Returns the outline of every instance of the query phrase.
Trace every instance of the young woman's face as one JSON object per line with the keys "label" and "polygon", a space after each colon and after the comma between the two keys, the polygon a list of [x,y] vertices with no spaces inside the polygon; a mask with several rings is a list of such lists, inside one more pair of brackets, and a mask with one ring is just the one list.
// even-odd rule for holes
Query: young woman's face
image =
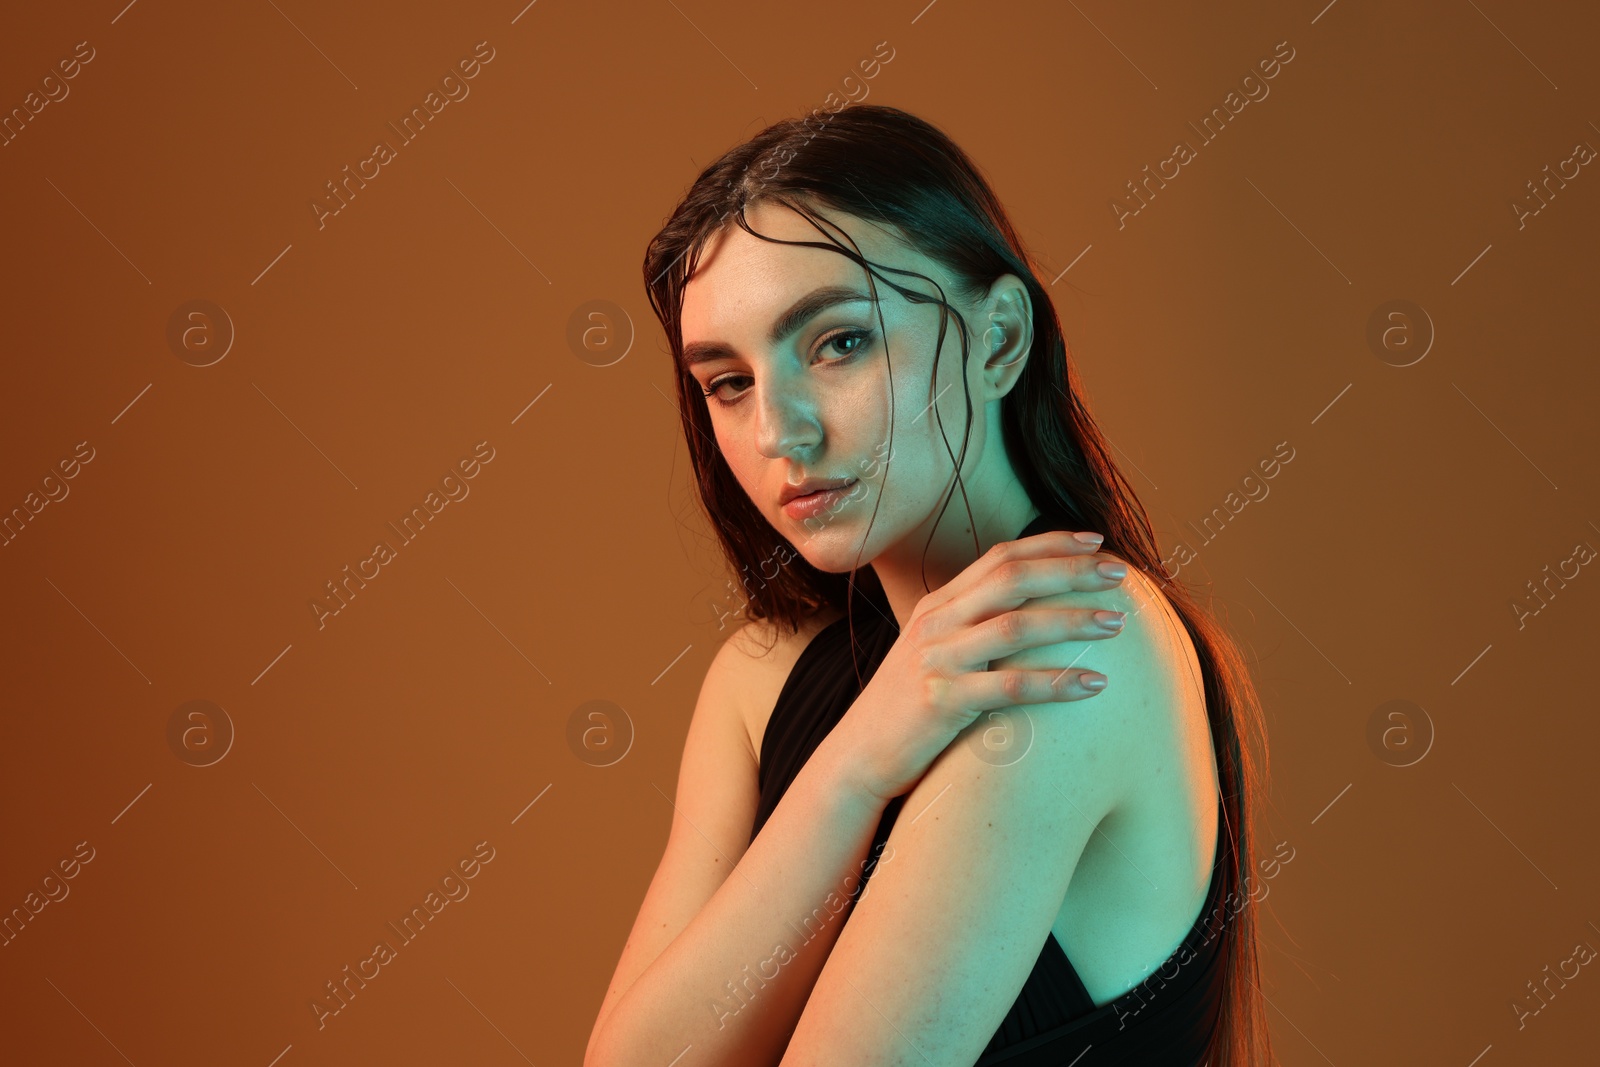
{"label": "young woman's face", "polygon": [[[879,307],[872,305],[863,268],[836,252],[761,241],[731,222],[707,247],[685,289],[681,326],[686,360],[706,399],[717,442],[734,475],[759,510],[816,568],[836,574],[866,563],[913,533],[926,535],[951,484],[966,428],[966,398],[961,379],[960,326],[950,317],[937,367],[934,356],[941,312],[937,305],[909,302],[878,280]],[[968,372],[975,422],[963,464],[963,480],[975,517],[983,505],[980,471],[990,417],[983,403],[978,336],[985,326],[953,294],[953,282],[940,267],[862,219],[827,211],[875,265],[915,271],[935,280],[967,318],[973,366]],[[746,209],[752,229],[780,240],[827,241],[811,224],[785,207],[761,203]],[[797,515],[782,506],[785,488],[809,479],[856,481],[813,515]],[[926,281],[883,271],[900,285],[934,297],[938,293]],[[952,512],[965,512],[959,497],[949,505]]]}

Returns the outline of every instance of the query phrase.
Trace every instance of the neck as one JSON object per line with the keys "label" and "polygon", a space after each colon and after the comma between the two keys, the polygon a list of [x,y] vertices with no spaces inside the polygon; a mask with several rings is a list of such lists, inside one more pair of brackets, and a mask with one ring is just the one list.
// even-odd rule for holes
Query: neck
{"label": "neck", "polygon": [[935,527],[935,515],[873,559],[871,566],[882,585],[899,629],[903,631],[922,596],[947,584],[995,544],[1014,538],[1041,513],[1014,476],[1000,493],[981,498],[971,491],[965,502],[957,489]]}

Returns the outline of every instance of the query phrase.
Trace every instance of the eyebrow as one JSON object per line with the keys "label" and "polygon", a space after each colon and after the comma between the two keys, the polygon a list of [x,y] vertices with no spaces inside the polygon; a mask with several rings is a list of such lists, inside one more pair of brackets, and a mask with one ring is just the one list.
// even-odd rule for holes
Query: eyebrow
{"label": "eyebrow", "polygon": [[[768,342],[773,345],[782,343],[799,330],[811,319],[825,310],[836,305],[859,302],[873,302],[867,294],[845,286],[824,286],[804,295],[774,321],[768,336]],[[684,346],[683,357],[685,365],[691,367],[704,362],[737,355],[731,346],[721,341],[697,341]]]}

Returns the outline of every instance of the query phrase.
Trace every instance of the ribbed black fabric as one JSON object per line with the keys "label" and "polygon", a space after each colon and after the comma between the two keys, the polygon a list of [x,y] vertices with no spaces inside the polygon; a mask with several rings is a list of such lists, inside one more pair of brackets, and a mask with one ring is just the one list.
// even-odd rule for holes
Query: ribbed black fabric
{"label": "ribbed black fabric", "polygon": [[[1223,972],[1217,955],[1228,918],[1220,904],[1233,880],[1228,869],[1214,862],[1210,891],[1198,918],[1178,949],[1141,984],[1097,1008],[1052,932],[1047,934],[1041,953],[1017,998],[974,1067],[1104,1067],[1127,1064],[1167,1067],[1199,1067],[1218,1015]],[[753,841],[808,758],[848,710],[898,637],[898,623],[879,607],[858,600],[854,615],[859,685],[850,652],[850,617],[840,618],[817,633],[802,652],[785,681],[761,741],[759,768],[760,801],[750,837]],[[893,799],[883,814],[868,855],[877,856],[891,833],[905,796]],[[1059,516],[1041,515],[1016,535],[1018,539],[1048,530],[1073,528]],[[851,898],[858,899],[876,867],[868,867]],[[1217,857],[1224,856],[1220,800]]]}

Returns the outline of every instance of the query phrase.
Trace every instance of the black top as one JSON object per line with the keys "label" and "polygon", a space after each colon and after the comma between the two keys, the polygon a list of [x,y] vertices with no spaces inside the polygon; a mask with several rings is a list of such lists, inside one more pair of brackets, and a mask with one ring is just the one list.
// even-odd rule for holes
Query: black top
{"label": "black top", "polygon": [[[1115,1064],[1198,1067],[1218,1016],[1224,971],[1217,957],[1227,918],[1219,904],[1233,879],[1230,869],[1214,861],[1210,890],[1199,916],[1177,950],[1140,984],[1097,1008],[1052,931],[1047,935],[1039,957],[1018,996],[974,1067],[1103,1067]],[[848,710],[898,637],[897,621],[879,606],[864,603],[853,612],[861,685],[849,652],[851,616],[842,617],[818,632],[799,655],[778,697],[760,744],[759,775],[760,800],[750,839],[755,838],[810,755]],[[867,855],[879,856],[905,800],[904,794],[888,803]],[[1017,539],[1049,530],[1075,528],[1057,516],[1041,515],[1019,533]],[[850,898],[853,905],[868,883],[875,865],[870,865]],[[1217,857],[1224,855],[1220,798]]]}

